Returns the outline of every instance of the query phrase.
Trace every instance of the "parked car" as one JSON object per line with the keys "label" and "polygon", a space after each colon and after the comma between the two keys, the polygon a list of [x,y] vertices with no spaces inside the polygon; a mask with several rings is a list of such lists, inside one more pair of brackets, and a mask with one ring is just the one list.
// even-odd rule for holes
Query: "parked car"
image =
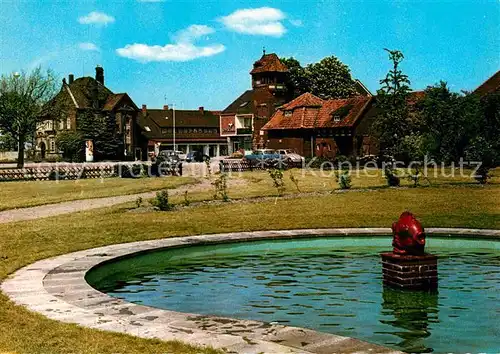
{"label": "parked car", "polygon": [[188,153],[186,156],[186,162],[201,162],[210,161],[210,156],[206,155],[199,151],[195,151]]}
{"label": "parked car", "polygon": [[244,159],[248,161],[253,167],[268,168],[276,168],[285,169],[288,167],[288,163],[283,159],[281,155],[274,150],[270,149],[260,149],[252,152],[253,154],[245,155]]}
{"label": "parked car", "polygon": [[161,150],[156,158],[156,161],[159,163],[163,162],[174,163],[180,162],[181,160],[177,154],[176,151],[170,150]]}
{"label": "parked car", "polygon": [[276,151],[276,152],[280,155],[281,159],[287,162],[296,163],[303,163],[305,160],[305,158],[294,151],[290,149],[280,149]]}
{"label": "parked car", "polygon": [[182,151],[178,150],[176,150],[175,152],[174,150],[174,155],[177,155],[178,156],[180,161],[185,161],[187,156],[187,154]]}
{"label": "parked car", "polygon": [[275,150],[269,149],[257,149],[259,150],[254,150],[251,154],[245,155],[245,159],[246,159],[253,162],[253,161],[274,160],[272,159],[277,160],[281,159],[281,157]]}

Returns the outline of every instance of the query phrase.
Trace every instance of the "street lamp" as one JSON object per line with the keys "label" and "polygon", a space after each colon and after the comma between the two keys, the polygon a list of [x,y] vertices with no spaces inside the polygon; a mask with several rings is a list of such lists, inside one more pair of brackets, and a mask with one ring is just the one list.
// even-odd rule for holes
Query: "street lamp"
{"label": "street lamp", "polygon": [[[173,147],[174,153],[176,150],[176,123],[175,108],[175,104],[173,103],[171,104],[173,111]],[[167,121],[168,120],[168,116],[166,116]]]}

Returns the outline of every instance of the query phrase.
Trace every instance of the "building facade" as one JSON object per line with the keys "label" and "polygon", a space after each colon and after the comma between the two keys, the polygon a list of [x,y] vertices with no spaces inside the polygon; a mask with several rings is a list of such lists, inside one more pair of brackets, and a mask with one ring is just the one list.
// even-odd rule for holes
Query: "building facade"
{"label": "building facade", "polygon": [[44,106],[40,124],[38,124],[36,131],[36,152],[42,159],[61,156],[62,152],[58,148],[56,142],[57,135],[63,132],[80,131],[80,121],[84,115],[96,120],[104,120],[115,128],[115,135],[122,141],[114,156],[106,156],[106,158],[119,159],[142,159],[141,150],[138,145],[139,130],[137,124],[137,117],[139,110],[130,97],[125,93],[114,93],[104,85],[104,69],[97,65],[95,78],[85,77],[74,79],[74,75],[70,74],[68,80],[63,79],[62,86],[60,92]]}
{"label": "building facade", "polygon": [[145,156],[151,157],[158,154],[160,150],[174,150],[181,151],[186,154],[190,152],[198,151],[211,157],[224,156],[228,154],[227,140],[220,135],[219,116],[220,112],[214,112],[206,110],[202,106],[197,110],[175,110],[166,105],[161,109],[148,109],[146,105],[143,105],[138,121],[141,131],[141,147]]}
{"label": "building facade", "polygon": [[253,64],[253,68],[250,72],[251,78],[252,89],[246,91],[237,98],[227,107],[220,113],[220,128],[221,136],[226,138],[228,147],[230,153],[240,150],[252,150],[258,148],[264,148],[267,141],[267,134],[262,128],[268,121],[277,108],[286,102],[289,98],[290,94],[287,89],[288,69],[279,59],[275,53],[267,54],[264,52],[263,56]]}
{"label": "building facade", "polygon": [[367,114],[371,111],[375,114],[373,109],[374,98],[370,96],[357,96],[346,99],[340,99],[324,100],[310,93],[306,93],[278,108],[270,120],[262,129],[268,133],[267,147],[273,149],[292,149],[301,155],[307,157],[322,157],[332,159],[339,155],[350,156],[366,155],[378,153],[378,147],[375,140],[370,137],[370,126],[375,116],[371,117]]}

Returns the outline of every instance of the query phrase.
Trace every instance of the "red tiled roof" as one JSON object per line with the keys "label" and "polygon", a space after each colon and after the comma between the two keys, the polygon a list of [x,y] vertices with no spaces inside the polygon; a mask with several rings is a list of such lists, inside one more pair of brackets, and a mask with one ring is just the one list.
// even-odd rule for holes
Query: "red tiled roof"
{"label": "red tiled roof", "polygon": [[473,92],[479,95],[483,96],[496,91],[500,91],[500,70],[499,70],[492,76],[477,88]]}
{"label": "red tiled roof", "polygon": [[[323,100],[309,93],[305,93],[289,103],[279,108],[263,128],[264,130],[283,129],[298,129],[305,128],[307,129],[318,128],[349,127],[354,125],[360,117],[370,101],[373,97],[360,96],[344,99]],[[334,117],[337,111],[340,117],[340,121],[335,121]]]}
{"label": "red tiled roof", "polygon": [[324,102],[322,99],[308,92],[303,94],[286,104],[281,107],[280,108],[284,110],[292,110],[296,108],[303,107],[321,107]]}
{"label": "red tiled roof", "polygon": [[[354,125],[361,116],[361,115],[371,100],[371,97],[363,96],[357,96],[347,99],[327,100],[320,113],[319,121],[320,121],[322,127],[350,127]],[[336,111],[344,107],[347,112],[344,116],[340,116],[340,121],[335,121],[334,116],[335,118]]]}
{"label": "red tiled roof", "polygon": [[265,54],[259,60],[254,63],[254,67],[250,73],[251,74],[266,72],[288,72],[287,66],[283,64],[275,53]]}

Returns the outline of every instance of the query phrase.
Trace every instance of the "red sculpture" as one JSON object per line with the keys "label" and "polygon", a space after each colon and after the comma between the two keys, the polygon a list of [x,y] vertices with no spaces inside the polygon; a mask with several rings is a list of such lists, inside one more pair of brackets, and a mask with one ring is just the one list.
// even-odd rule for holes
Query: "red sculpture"
{"label": "red sculpture", "polygon": [[403,255],[424,255],[425,239],[426,235],[423,227],[419,221],[414,216],[411,212],[403,212],[396,223],[395,221],[392,226],[393,236],[393,253]]}

